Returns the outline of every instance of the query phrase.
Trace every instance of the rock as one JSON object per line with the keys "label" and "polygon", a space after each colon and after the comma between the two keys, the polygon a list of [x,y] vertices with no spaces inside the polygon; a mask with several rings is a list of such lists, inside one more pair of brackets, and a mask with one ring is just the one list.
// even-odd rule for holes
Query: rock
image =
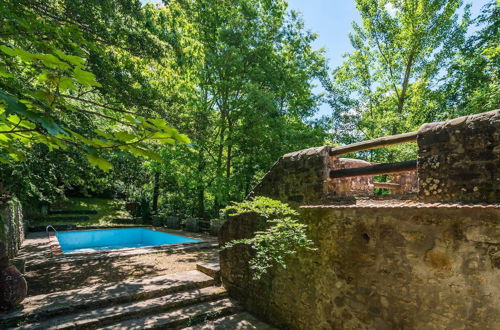
{"label": "rock", "polygon": [[168,228],[173,229],[180,229],[181,225],[180,219],[178,217],[174,217],[170,216],[171,217],[167,217],[166,221],[167,225]]}
{"label": "rock", "polygon": [[20,303],[26,298],[27,294],[27,283],[25,279],[15,266],[12,265],[7,267],[0,270],[0,305],[2,309],[9,309],[16,306]]}

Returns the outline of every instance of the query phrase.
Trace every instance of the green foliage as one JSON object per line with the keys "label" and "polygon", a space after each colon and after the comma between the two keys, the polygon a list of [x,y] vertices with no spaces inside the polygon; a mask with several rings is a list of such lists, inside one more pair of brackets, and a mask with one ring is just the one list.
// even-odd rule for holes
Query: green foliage
{"label": "green foliage", "polygon": [[278,157],[287,152],[322,144],[327,135],[320,122],[309,120],[319,106],[319,97],[313,93],[313,82],[326,74],[326,66],[323,51],[314,51],[311,45],[316,36],[306,31],[300,18],[296,13],[288,14],[286,1],[238,0],[228,5],[226,1],[201,0],[166,3],[166,7],[177,6],[187,17],[194,28],[191,36],[199,42],[201,63],[194,74],[197,88],[190,103],[191,111],[185,113],[180,128],[192,138],[192,145],[188,148],[161,151],[165,165],[160,165],[165,196],[165,206],[177,205],[199,217],[210,217],[218,214],[218,210],[232,200],[241,200]]}
{"label": "green foliage", "polygon": [[484,6],[480,15],[473,21],[478,31],[470,36],[462,45],[459,52],[453,59],[440,88],[440,92],[444,95],[441,102],[444,117],[453,117],[487,111],[500,108],[500,5],[496,0],[492,0]]}
{"label": "green foliage", "polygon": [[[64,200],[60,200],[51,206],[53,209],[64,210],[94,210],[98,211],[97,214],[93,214],[87,215],[88,220],[75,221],[74,219],[63,221],[58,221],[57,224],[63,224],[67,223],[79,226],[111,226],[119,224],[124,225],[130,224],[125,221],[125,223],[121,223],[115,219],[127,219],[131,218],[131,214],[126,209],[125,202],[117,199],[103,198],[75,197],[71,197]],[[31,218],[38,221],[33,224],[43,226],[51,224],[54,225],[54,220],[41,219],[37,218]],[[56,216],[60,218],[64,218],[64,216]],[[51,216],[53,219],[55,216]]]}
{"label": "green foliage", "polygon": [[[189,143],[189,139],[168,124],[153,107],[124,93],[142,83],[144,88],[157,89],[158,81],[150,77],[161,71],[157,66],[165,61],[160,57],[153,58],[158,49],[133,49],[134,43],[128,38],[128,49],[120,48],[131,34],[140,34],[144,42],[152,37],[147,28],[144,14],[156,10],[151,6],[141,8],[138,1],[35,1],[6,1],[0,3],[0,160],[8,164],[26,159],[26,154],[36,144],[44,144],[51,150],[66,150],[76,148],[84,153],[89,163],[105,171],[109,171],[113,165],[101,155],[115,148],[145,158],[160,159],[150,145],[159,144]],[[121,28],[110,34],[106,24],[100,17],[119,22],[125,20],[134,22],[135,28]],[[108,78],[118,73],[133,77],[128,84],[115,91],[116,83]],[[165,39],[154,44],[162,49],[170,45]],[[170,51],[169,57],[173,58],[177,55]],[[164,90],[163,100],[167,97]]]}
{"label": "green foliage", "polygon": [[[446,118],[445,110],[439,105],[444,94],[436,88],[464,41],[470,21],[469,6],[462,7],[462,0],[421,0],[409,1],[387,0],[356,0],[356,5],[361,17],[361,24],[353,24],[353,31],[350,38],[354,50],[345,56],[345,62],[333,71],[333,80],[326,85],[329,92],[329,102],[334,112],[334,129],[335,138],[338,142],[347,143],[415,130],[424,123]],[[368,153],[370,160],[381,161],[404,159],[413,153],[403,147],[372,151]]]}
{"label": "green foliage", "polygon": [[255,252],[255,256],[249,261],[250,269],[252,270],[254,279],[259,279],[264,274],[275,264],[276,264],[286,269],[286,257],[297,252],[297,250],[302,248],[313,250],[313,242],[307,237],[306,232],[307,226],[299,222],[297,218],[298,213],[286,204],[263,196],[258,196],[250,200],[234,203],[222,210],[230,216],[235,216],[243,214],[254,213],[259,217],[261,230],[255,233],[253,238],[234,240],[224,245],[223,249],[230,248],[238,244],[245,244],[251,246]]}
{"label": "green foliage", "polygon": [[[65,190],[79,188],[90,194],[109,189],[139,202],[139,196],[148,196],[148,201],[153,202],[152,190],[159,191],[159,212],[184,216],[212,217],[231,200],[241,200],[278,157],[287,152],[322,144],[327,135],[322,121],[310,119],[320,102],[319,96],[313,93],[314,81],[327,74],[323,52],[311,48],[316,35],[307,32],[299,15],[287,13],[285,0],[237,0],[228,5],[226,1],[168,1],[161,6],[143,5],[137,0],[19,0],[7,0],[0,3],[0,123],[6,123],[0,130],[0,159],[8,163],[0,166],[4,187],[28,199],[52,201],[62,196]],[[172,125],[189,135],[191,139],[173,129]]]}

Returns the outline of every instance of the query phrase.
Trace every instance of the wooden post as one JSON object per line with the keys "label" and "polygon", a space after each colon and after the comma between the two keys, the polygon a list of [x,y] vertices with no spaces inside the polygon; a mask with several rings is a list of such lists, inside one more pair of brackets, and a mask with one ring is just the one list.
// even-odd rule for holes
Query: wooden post
{"label": "wooden post", "polygon": [[418,132],[411,132],[407,133],[389,136],[379,138],[360,142],[338,147],[332,147],[329,151],[329,156],[334,156],[366,150],[377,148],[390,145],[412,142],[416,141],[417,135]]}
{"label": "wooden post", "polygon": [[401,185],[396,183],[377,182],[376,182],[373,183],[375,188],[395,189],[397,189],[401,187]]}

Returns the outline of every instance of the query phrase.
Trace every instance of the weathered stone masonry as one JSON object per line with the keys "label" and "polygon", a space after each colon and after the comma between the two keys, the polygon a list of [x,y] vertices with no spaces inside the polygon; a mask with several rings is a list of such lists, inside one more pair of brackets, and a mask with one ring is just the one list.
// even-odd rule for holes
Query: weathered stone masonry
{"label": "weathered stone masonry", "polygon": [[1,202],[0,203],[0,224],[2,227],[0,230],[0,241],[3,241],[6,245],[8,258],[14,258],[19,250],[24,239],[24,224],[21,204],[15,197]]}
{"label": "weathered stone masonry", "polygon": [[[500,110],[446,122],[423,125],[418,134],[418,192],[412,200],[379,201],[355,198],[370,194],[371,177],[361,177],[351,182],[345,178],[339,183],[329,179],[327,174],[339,160],[328,155],[328,147],[314,148],[286,155],[278,162],[252,193],[286,201],[299,208],[302,221],[308,225],[308,234],[315,243],[318,251],[301,251],[289,259],[287,270],[277,268],[260,281],[252,280],[247,266],[252,250],[242,245],[221,252],[221,272],[224,285],[252,312],[281,328],[306,329],[497,329],[500,322],[500,191],[499,187],[500,149]],[[244,215],[226,222],[220,233],[221,244],[236,238],[250,237],[257,229],[255,215]],[[393,182],[405,182],[403,192],[416,192],[415,180],[407,175],[393,175]],[[344,166],[360,166],[358,161],[344,160]],[[353,192],[349,200],[348,191],[351,187]],[[338,203],[343,197],[347,203]]]}
{"label": "weathered stone masonry", "polygon": [[448,202],[487,202],[494,203],[500,201],[500,111],[496,110],[472,116],[462,117],[444,122],[426,124],[419,129],[418,140],[418,161],[419,195],[422,200]]}

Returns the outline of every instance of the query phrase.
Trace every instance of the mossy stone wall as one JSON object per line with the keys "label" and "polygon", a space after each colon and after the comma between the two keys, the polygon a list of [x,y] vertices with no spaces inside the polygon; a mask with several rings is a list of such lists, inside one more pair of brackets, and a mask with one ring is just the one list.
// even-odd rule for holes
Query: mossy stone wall
{"label": "mossy stone wall", "polygon": [[8,258],[14,258],[20,249],[25,236],[25,232],[21,202],[15,198],[11,198],[7,200],[0,202],[0,240],[6,243],[7,249]]}

